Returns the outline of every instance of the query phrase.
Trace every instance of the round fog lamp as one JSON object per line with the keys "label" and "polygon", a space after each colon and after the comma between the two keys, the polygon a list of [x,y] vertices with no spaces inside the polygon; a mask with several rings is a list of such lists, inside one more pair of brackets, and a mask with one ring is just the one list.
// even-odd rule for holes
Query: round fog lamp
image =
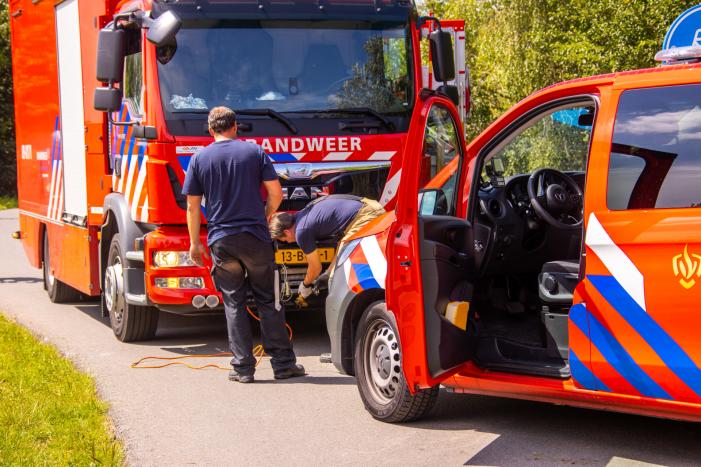
{"label": "round fog lamp", "polygon": [[206,297],[206,304],[209,308],[213,308],[217,306],[219,303],[219,298],[215,295],[210,295]]}
{"label": "round fog lamp", "polygon": [[195,295],[192,300],[192,304],[195,308],[199,309],[205,306],[206,302],[206,300],[204,296],[200,295]]}

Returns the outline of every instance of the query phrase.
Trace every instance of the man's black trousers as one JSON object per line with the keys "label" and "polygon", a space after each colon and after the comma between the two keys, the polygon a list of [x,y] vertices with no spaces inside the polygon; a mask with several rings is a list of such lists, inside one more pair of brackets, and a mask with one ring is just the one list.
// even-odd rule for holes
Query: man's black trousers
{"label": "man's black trousers", "polygon": [[250,320],[246,309],[247,291],[251,290],[260,319],[262,343],[265,351],[271,358],[271,364],[275,372],[292,367],[297,363],[285,325],[284,309],[276,310],[275,289],[275,262],[272,242],[266,242],[249,233],[240,233],[222,238],[214,242],[210,247],[213,263],[212,275],[216,285],[223,295],[230,348],[234,356],[231,362],[234,369],[242,375],[252,375],[255,370],[255,358],[252,353],[253,343]]}

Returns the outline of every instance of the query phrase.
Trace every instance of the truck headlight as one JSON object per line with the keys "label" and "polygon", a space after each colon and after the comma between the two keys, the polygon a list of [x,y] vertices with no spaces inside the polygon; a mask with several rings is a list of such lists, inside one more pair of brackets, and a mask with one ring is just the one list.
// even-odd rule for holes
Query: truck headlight
{"label": "truck headlight", "polygon": [[155,286],[160,288],[181,289],[204,289],[204,280],[200,277],[166,277],[164,278],[155,278]]}
{"label": "truck headlight", "polygon": [[160,267],[174,267],[195,266],[195,264],[190,257],[189,252],[185,251],[158,251],[154,253],[153,261],[155,266]]}

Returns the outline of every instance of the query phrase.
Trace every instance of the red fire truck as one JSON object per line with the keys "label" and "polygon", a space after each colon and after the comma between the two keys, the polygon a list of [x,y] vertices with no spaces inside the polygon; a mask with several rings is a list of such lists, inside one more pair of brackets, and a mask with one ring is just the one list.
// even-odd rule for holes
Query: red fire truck
{"label": "red fire truck", "polygon": [[[464,62],[464,23],[419,16],[412,2],[404,0],[177,0],[64,0],[60,1],[10,0],[18,155],[18,183],[21,237],[30,263],[44,270],[44,286],[53,302],[74,301],[82,296],[101,296],[102,313],[109,316],[116,337],[124,342],[152,338],[157,330],[158,310],[192,315],[222,309],[207,268],[198,268],[189,260],[182,182],[191,154],[211,141],[206,131],[207,110],[217,105],[230,106],[239,114],[240,137],[260,144],[273,160],[286,192],[282,210],[296,211],[314,198],[331,193],[352,193],[375,198],[392,208],[401,176],[403,155],[413,113],[421,92],[448,95],[465,114],[468,91]],[[304,273],[304,256],[291,246],[278,252],[282,295],[288,295]],[[422,64],[422,45],[429,44],[432,68]],[[321,256],[330,262],[335,251],[331,245]]]}

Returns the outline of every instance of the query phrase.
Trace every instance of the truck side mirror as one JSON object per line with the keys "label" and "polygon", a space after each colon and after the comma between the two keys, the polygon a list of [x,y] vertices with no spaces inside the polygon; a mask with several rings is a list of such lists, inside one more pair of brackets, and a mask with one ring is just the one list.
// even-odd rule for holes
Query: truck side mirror
{"label": "truck side mirror", "polygon": [[182,25],[182,21],[176,14],[169,10],[162,14],[150,25],[146,37],[148,41],[159,47],[167,45],[173,42]]}
{"label": "truck side mirror", "polygon": [[455,79],[455,70],[454,57],[451,36],[449,32],[439,29],[430,33],[429,37],[433,67],[433,73],[436,81],[445,82]]}
{"label": "truck side mirror", "polygon": [[436,91],[444,95],[450,99],[456,106],[460,106],[460,98],[459,91],[457,86],[444,84],[437,88]]}
{"label": "truck side mirror", "polygon": [[109,83],[119,83],[122,79],[124,66],[125,46],[125,34],[124,30],[106,29],[100,30],[98,39],[97,60],[96,73],[98,81]]}
{"label": "truck side mirror", "polygon": [[120,89],[112,87],[99,87],[95,89],[94,96],[94,108],[99,111],[106,112],[114,112],[120,110],[122,102],[122,93]]}

